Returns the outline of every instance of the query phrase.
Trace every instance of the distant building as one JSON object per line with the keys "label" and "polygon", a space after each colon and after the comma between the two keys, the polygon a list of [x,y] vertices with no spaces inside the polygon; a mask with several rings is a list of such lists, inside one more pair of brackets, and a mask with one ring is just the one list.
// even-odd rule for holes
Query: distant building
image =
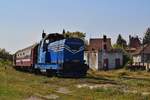
{"label": "distant building", "polygon": [[138,36],[134,37],[133,38],[130,34],[129,39],[129,47],[133,48],[137,48],[141,47],[141,42]]}
{"label": "distant building", "polygon": [[139,48],[141,47],[141,42],[138,36],[134,37],[130,35],[129,36],[129,44],[126,50],[128,52],[132,54],[134,52]]}
{"label": "distant building", "polygon": [[96,70],[104,70],[115,69],[121,67],[123,63],[123,52],[122,54],[121,50],[115,49],[113,49],[111,43],[111,39],[106,37],[105,35],[103,38],[100,38],[90,39],[89,45],[87,51],[85,51],[85,59],[90,68]]}
{"label": "distant building", "polygon": [[[149,70],[150,68],[150,44],[146,44],[146,45],[143,46],[145,47],[141,47],[136,50],[133,54],[133,65],[142,66],[144,67],[144,66],[145,66],[147,70]],[[143,66],[143,64],[145,65]]]}

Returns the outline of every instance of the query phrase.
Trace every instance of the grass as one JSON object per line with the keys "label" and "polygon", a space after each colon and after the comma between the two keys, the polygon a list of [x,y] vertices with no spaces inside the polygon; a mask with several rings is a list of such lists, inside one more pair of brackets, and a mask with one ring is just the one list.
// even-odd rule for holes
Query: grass
{"label": "grass", "polygon": [[[131,72],[125,69],[109,71],[107,72],[103,71],[97,72],[93,71],[89,71],[87,77],[85,78],[74,79],[72,78],[62,78],[54,77],[38,76],[33,74],[22,72],[17,71],[11,67],[9,63],[0,63],[0,100],[32,100],[31,97],[40,99],[44,100],[55,99],[53,98],[60,100],[149,100],[150,98],[150,73],[143,71]],[[59,93],[59,88],[63,88],[61,93],[60,91]],[[79,85],[82,87],[77,87]],[[50,95],[54,95],[54,97],[52,96]]]}

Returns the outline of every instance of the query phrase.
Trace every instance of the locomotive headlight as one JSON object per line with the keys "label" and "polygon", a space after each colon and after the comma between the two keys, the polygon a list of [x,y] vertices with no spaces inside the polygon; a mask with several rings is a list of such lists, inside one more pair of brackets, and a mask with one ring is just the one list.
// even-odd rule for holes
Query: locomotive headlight
{"label": "locomotive headlight", "polygon": [[80,60],[73,60],[71,61],[76,63],[80,62]]}

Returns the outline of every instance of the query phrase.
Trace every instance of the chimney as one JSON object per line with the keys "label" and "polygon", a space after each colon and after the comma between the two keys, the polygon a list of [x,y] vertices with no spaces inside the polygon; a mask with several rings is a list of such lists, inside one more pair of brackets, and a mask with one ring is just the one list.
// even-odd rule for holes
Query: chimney
{"label": "chimney", "polygon": [[66,31],[65,33],[65,29],[64,28],[62,34],[65,35]]}
{"label": "chimney", "polygon": [[104,42],[103,44],[103,48],[106,52],[107,50],[107,36],[105,35],[103,35],[103,42]]}
{"label": "chimney", "polygon": [[103,35],[103,41],[106,42],[107,42],[107,36],[105,35]]}
{"label": "chimney", "polygon": [[131,35],[129,35],[129,41],[131,39]]}

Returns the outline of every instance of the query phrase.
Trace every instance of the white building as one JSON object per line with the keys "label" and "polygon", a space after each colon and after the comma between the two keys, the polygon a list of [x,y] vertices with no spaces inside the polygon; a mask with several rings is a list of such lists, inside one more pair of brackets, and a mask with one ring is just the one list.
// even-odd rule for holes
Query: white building
{"label": "white building", "polygon": [[120,68],[123,64],[123,53],[119,50],[111,49],[113,50],[105,52],[99,51],[91,51],[85,54],[88,54],[88,56],[86,56],[87,62],[88,63],[90,68],[96,70],[107,70]]}
{"label": "white building", "polygon": [[150,44],[146,44],[146,45],[143,46],[145,47],[138,48],[136,52],[134,53],[133,54],[133,65],[136,66],[141,66],[145,67],[146,70],[149,70],[150,68]]}

